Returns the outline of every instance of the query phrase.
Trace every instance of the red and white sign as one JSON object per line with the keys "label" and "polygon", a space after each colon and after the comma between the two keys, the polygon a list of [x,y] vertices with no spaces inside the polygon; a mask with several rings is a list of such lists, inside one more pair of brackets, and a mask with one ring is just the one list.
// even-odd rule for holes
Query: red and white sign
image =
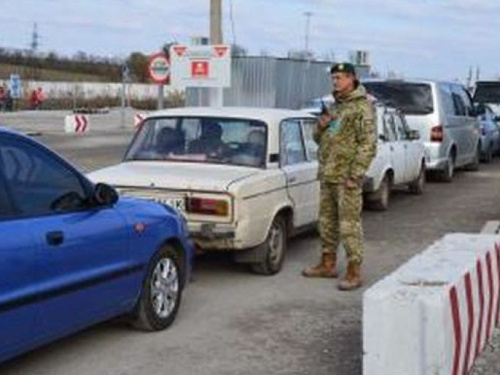
{"label": "red and white sign", "polygon": [[163,52],[159,52],[150,56],[148,63],[148,70],[149,76],[154,83],[161,84],[168,84],[170,79],[170,62]]}
{"label": "red and white sign", "polygon": [[207,61],[192,61],[191,64],[191,76],[194,78],[201,78],[205,79],[209,77],[209,62]]}
{"label": "red and white sign", "polygon": [[90,117],[87,115],[75,114],[77,115],[69,115],[65,117],[65,126],[64,128],[66,133],[75,134],[83,134],[89,131],[90,121]]}
{"label": "red and white sign", "polygon": [[147,116],[147,113],[136,113],[134,116],[134,128],[139,129],[142,124],[144,120]]}
{"label": "red and white sign", "polygon": [[175,45],[170,48],[171,66],[171,81],[173,86],[182,87],[230,87],[231,83],[231,50],[229,46],[225,45],[199,46],[191,46]]}

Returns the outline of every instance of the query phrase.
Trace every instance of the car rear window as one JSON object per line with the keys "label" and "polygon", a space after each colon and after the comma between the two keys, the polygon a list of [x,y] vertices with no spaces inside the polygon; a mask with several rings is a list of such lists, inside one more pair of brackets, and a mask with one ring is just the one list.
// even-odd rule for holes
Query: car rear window
{"label": "car rear window", "polygon": [[267,125],[261,121],[250,119],[239,119],[211,117],[162,117],[146,119],[126,154],[125,160],[165,160],[170,161],[236,165],[254,167],[264,167],[266,157],[267,137]]}
{"label": "car rear window", "polygon": [[423,115],[432,113],[434,111],[431,86],[429,84],[398,82],[365,82],[363,84],[369,93],[374,96],[379,100],[390,106],[400,108],[405,114],[416,115]]}
{"label": "car rear window", "polygon": [[473,99],[475,102],[486,103],[496,103],[500,104],[500,81],[495,82],[478,82],[477,81]]}

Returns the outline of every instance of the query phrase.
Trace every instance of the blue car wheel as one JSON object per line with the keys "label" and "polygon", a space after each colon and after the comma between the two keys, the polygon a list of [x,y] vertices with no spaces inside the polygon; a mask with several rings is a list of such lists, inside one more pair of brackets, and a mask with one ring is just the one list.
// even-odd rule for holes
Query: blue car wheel
{"label": "blue car wheel", "polygon": [[150,263],[147,275],[144,281],[136,312],[136,319],[133,324],[138,328],[149,331],[156,331],[165,329],[171,325],[174,321],[180,305],[183,286],[183,277],[178,253],[171,245],[166,245],[160,251],[155,254]]}

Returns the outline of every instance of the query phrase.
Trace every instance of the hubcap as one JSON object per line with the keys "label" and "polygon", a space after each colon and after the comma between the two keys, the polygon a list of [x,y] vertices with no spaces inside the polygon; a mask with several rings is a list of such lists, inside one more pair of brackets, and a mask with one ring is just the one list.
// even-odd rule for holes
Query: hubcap
{"label": "hubcap", "polygon": [[282,229],[280,225],[275,223],[272,226],[270,230],[268,241],[270,260],[272,264],[277,264],[280,260],[282,255],[283,249],[283,233]]}
{"label": "hubcap", "polygon": [[163,318],[169,316],[174,309],[177,302],[179,287],[179,280],[177,268],[174,262],[168,258],[162,258],[157,264],[152,274],[151,283],[151,299],[154,311],[158,317]]}

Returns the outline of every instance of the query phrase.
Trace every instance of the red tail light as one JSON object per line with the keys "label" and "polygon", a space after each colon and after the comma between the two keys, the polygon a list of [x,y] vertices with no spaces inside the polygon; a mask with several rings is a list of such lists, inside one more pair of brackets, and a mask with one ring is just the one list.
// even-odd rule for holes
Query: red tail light
{"label": "red tail light", "polygon": [[434,126],[431,130],[431,141],[434,142],[442,142],[444,138],[444,130],[442,125],[437,125],[439,126]]}
{"label": "red tail light", "polygon": [[194,214],[210,215],[221,216],[227,216],[229,212],[228,202],[223,200],[214,199],[198,198],[187,198],[186,203],[186,212]]}

